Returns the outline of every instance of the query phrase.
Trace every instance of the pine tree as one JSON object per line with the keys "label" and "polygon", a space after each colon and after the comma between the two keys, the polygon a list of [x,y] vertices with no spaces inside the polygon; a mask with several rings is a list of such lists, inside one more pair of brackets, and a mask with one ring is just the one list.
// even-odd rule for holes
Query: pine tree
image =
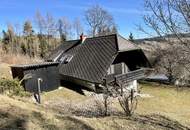
{"label": "pine tree", "polygon": [[3,52],[4,50],[7,54],[8,52],[8,46],[10,41],[8,35],[6,34],[8,33],[3,30],[2,32],[3,34],[2,42],[2,46]]}
{"label": "pine tree", "polygon": [[16,51],[14,43],[15,45],[14,41],[15,42],[14,38],[15,39],[14,31],[12,26],[10,25],[9,24],[8,29],[6,33],[3,29],[3,33],[2,31],[3,35],[2,41],[3,45],[3,49],[7,54],[11,48],[11,52],[13,53],[17,52]]}
{"label": "pine tree", "polygon": [[134,42],[134,38],[132,33],[130,31],[129,40],[130,41]]}
{"label": "pine tree", "polygon": [[26,21],[24,24],[24,28],[23,32],[25,36],[31,36],[32,35],[34,31],[33,31],[31,22],[30,21]]}
{"label": "pine tree", "polygon": [[44,58],[45,57],[47,52],[48,52],[48,44],[46,40],[46,37],[42,34],[38,34],[38,38],[40,43],[39,44],[40,53],[39,51],[40,57]]}
{"label": "pine tree", "polygon": [[112,34],[114,34],[118,32],[117,27],[114,25],[112,28]]}
{"label": "pine tree", "polygon": [[31,22],[30,21],[26,21],[24,24],[23,31],[25,37],[24,37],[26,42],[26,46],[24,45],[22,45],[22,49],[25,54],[25,50],[26,48],[26,52],[30,57],[34,57],[35,56],[34,45],[34,38],[33,33],[34,33]]}

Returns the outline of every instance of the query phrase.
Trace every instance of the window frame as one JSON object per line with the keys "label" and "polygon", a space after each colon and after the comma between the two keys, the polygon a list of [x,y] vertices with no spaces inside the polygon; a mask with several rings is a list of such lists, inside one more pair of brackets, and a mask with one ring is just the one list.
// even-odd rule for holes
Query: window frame
{"label": "window frame", "polygon": [[74,55],[69,54],[66,54],[62,55],[59,61],[64,64],[70,63],[69,62],[72,60],[73,56]]}

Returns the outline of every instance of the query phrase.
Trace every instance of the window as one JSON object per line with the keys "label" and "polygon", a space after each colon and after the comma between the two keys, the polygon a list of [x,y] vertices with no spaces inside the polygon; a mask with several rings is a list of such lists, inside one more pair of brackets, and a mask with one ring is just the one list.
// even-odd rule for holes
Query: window
{"label": "window", "polygon": [[58,61],[59,57],[62,55],[63,51],[60,52],[60,51],[56,54],[58,54],[57,57],[54,58],[53,61],[54,62]]}
{"label": "window", "polygon": [[122,74],[124,74],[128,72],[128,68],[126,64],[123,62],[122,63]]}
{"label": "window", "polygon": [[109,74],[107,75],[114,74],[114,65],[111,65],[108,70],[107,72]]}
{"label": "window", "polygon": [[69,55],[64,55],[60,58],[60,62],[66,64],[70,62],[72,60],[73,56],[74,55],[67,54]]}

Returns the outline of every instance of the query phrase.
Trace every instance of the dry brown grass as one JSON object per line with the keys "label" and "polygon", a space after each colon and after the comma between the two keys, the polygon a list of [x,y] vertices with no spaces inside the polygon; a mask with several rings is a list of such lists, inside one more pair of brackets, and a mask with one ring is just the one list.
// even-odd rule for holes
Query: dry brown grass
{"label": "dry brown grass", "polygon": [[1,63],[0,61],[0,78],[8,78],[8,79],[12,78],[11,71],[10,66],[9,68],[10,65],[5,63]]}
{"label": "dry brown grass", "polygon": [[12,55],[14,54],[6,54],[0,51],[0,78],[12,78],[10,66],[16,64],[25,64],[34,63],[43,62],[43,60],[37,57],[35,58],[30,58],[29,56],[18,54]]}
{"label": "dry brown grass", "polygon": [[51,111],[45,110],[40,106],[34,105],[36,104],[28,103],[26,100],[25,102],[16,100],[8,97],[6,96],[0,95],[0,129],[27,129],[31,130],[36,129],[42,130],[50,128],[56,128],[55,124],[57,124],[58,123],[56,119],[52,118],[54,117],[54,115]]}
{"label": "dry brown grass", "polygon": [[[42,130],[69,130],[71,129],[76,130],[74,129],[81,130],[119,130],[117,129],[126,130],[167,130],[187,130],[187,128],[183,126],[182,127],[179,123],[164,117],[157,115],[144,116],[140,116],[138,115],[130,118],[114,116],[99,118],[94,117],[90,118],[80,116],[68,115],[64,115],[50,109],[42,107],[44,106],[42,105],[37,105],[30,102],[25,99],[25,101],[22,100],[14,99],[4,96],[0,95],[0,129],[24,129],[31,130],[35,129]],[[74,94],[76,93],[74,92],[70,92]]]}
{"label": "dry brown grass", "polygon": [[[139,115],[152,115],[156,114],[161,115],[168,117],[172,120],[175,120],[183,124],[183,125],[190,126],[190,88],[182,88],[178,92],[174,86],[161,85],[157,84],[141,84],[142,89],[141,92],[146,94],[150,94],[152,97],[148,98],[139,98],[138,109],[137,107],[136,114]],[[57,90],[53,92],[47,93],[43,95],[44,101],[46,103],[50,101],[51,104],[59,104],[57,107],[60,105],[64,108],[64,102],[68,100],[71,106],[73,102],[75,106],[77,104],[74,102],[81,103],[88,102],[88,99],[91,103],[93,97],[83,96],[77,94],[65,88],[61,90]],[[88,107],[89,102],[87,105],[83,104],[83,108]],[[58,98],[55,101],[55,97],[60,97]],[[119,108],[118,104],[114,104]]]}
{"label": "dry brown grass", "polygon": [[169,117],[182,123],[183,124],[190,126],[190,88],[182,88],[178,90],[173,86],[162,85],[156,84],[141,84],[142,88],[142,93],[146,93],[149,94],[154,97],[148,98],[140,98],[138,106],[137,113],[144,114],[144,115],[149,114],[160,114]]}
{"label": "dry brown grass", "polygon": [[[48,130],[61,129],[65,129],[90,130],[102,130],[106,129],[112,130],[116,130],[120,129],[125,130],[167,130],[185,130],[189,129],[185,127],[180,124],[181,123],[186,124],[185,121],[188,121],[189,117],[183,115],[183,112],[180,113],[175,111],[180,107],[172,109],[170,105],[171,104],[175,107],[174,103],[166,103],[167,102],[172,99],[174,100],[176,99],[174,93],[176,92],[171,88],[166,88],[162,87],[156,88],[150,88],[153,86],[147,85],[143,85],[143,92],[149,93],[157,98],[149,99],[144,99],[140,101],[139,108],[137,111],[137,114],[130,118],[120,116],[100,117],[102,118],[92,117],[77,116],[59,113],[60,111],[46,107],[43,106],[45,104],[39,105],[32,103],[30,99],[26,99],[10,98],[6,96],[0,95],[0,129],[11,128],[16,129],[36,129],[43,130],[50,129]],[[73,91],[63,88],[65,89],[53,91],[42,95],[42,99],[43,103],[44,103],[50,100],[60,102],[56,97],[60,96],[61,100],[69,100],[76,104],[76,101],[80,102],[88,100],[89,96],[83,96]],[[188,99],[189,95],[189,89],[177,93],[181,96],[182,96],[184,100]],[[188,112],[189,105],[176,104],[176,105],[180,105],[183,109],[180,111]],[[180,123],[175,121],[174,120],[180,121]],[[166,116],[170,118],[166,118]]]}
{"label": "dry brown grass", "polygon": [[26,55],[18,54],[9,54],[1,53],[0,56],[0,63],[15,64],[24,64],[33,63],[42,62],[43,60],[37,57],[32,58]]}
{"label": "dry brown grass", "polygon": [[[118,116],[114,117],[96,118],[98,117],[91,118],[84,116],[78,118],[83,121],[90,126],[95,126],[92,128],[99,129],[132,129],[136,130],[147,129],[166,129],[166,127],[171,127],[167,129],[189,129],[182,126],[190,126],[190,100],[189,102],[190,96],[190,88],[179,89],[181,90],[176,92],[176,88],[172,86],[161,85],[155,84],[141,84],[142,89],[142,93],[149,94],[153,97],[149,98],[140,98],[139,101],[138,107],[135,114],[134,118],[130,119],[123,118]],[[80,95],[68,89],[64,88],[64,89],[51,92],[43,94],[42,98],[44,103],[48,106],[48,101],[50,107],[62,113],[66,107],[71,108],[77,104],[83,104],[81,108],[85,109],[90,104],[94,104],[91,99],[94,97],[84,96]],[[118,108],[119,106],[115,102],[114,103]],[[68,101],[69,105],[64,102]],[[63,106],[66,104],[68,106]],[[76,116],[78,114],[78,113],[74,115]]]}

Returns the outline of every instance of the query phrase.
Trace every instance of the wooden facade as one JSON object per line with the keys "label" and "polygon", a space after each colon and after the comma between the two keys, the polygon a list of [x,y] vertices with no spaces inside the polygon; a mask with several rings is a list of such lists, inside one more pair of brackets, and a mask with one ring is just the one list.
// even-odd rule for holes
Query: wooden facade
{"label": "wooden facade", "polygon": [[33,92],[37,92],[38,90],[38,80],[39,78],[42,79],[41,86],[41,91],[50,91],[56,89],[60,86],[60,80],[58,70],[58,64],[60,63],[49,62],[47,63],[34,64],[20,65],[15,65],[11,66],[11,67],[13,78],[18,78],[19,80],[23,80],[22,84],[26,91]]}

